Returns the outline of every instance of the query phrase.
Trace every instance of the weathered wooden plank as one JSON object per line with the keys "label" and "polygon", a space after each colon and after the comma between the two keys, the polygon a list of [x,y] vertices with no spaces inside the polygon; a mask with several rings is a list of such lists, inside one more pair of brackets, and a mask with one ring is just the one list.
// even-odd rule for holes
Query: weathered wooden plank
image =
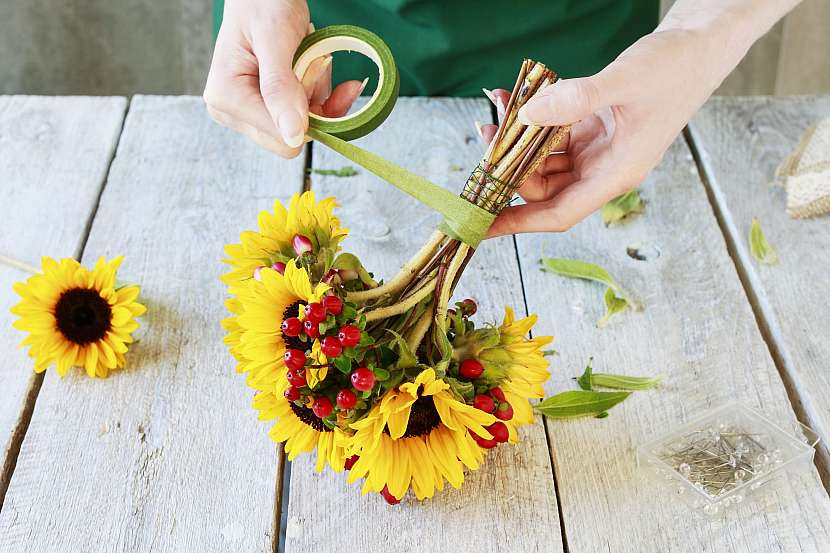
{"label": "weathered wooden plank", "polygon": [[[830,291],[830,220],[827,216],[808,220],[791,219],[785,212],[786,194],[783,188],[774,184],[774,169],[796,146],[803,130],[821,118],[830,115],[830,96],[816,97],[715,99],[707,104],[690,126],[715,198],[721,210],[723,222],[734,243],[739,265],[745,273],[775,348],[779,367],[784,371],[806,420],[823,437],[819,447],[820,467],[825,475],[825,482],[830,482],[830,376],[828,372],[830,321],[827,311],[827,298]],[[768,240],[777,248],[781,261],[777,266],[760,266],[749,254],[748,235],[752,217],[757,217]]]}
{"label": "weathered wooden plank", "polygon": [[[709,522],[691,513],[673,494],[645,479],[635,466],[636,447],[712,407],[735,399],[758,408],[789,429],[796,421],[780,378],[760,334],[704,192],[690,152],[681,137],[641,188],[647,203],[645,213],[621,227],[606,229],[596,214],[567,233],[553,236],[531,235],[516,237],[529,310],[540,314],[540,332],[555,335],[560,356],[554,362],[554,377],[548,387],[549,394],[575,387],[571,378],[580,374],[590,356],[594,356],[594,370],[635,375],[665,375],[664,385],[657,391],[639,392],[611,411],[608,418],[548,423],[568,547],[572,553],[611,551],[618,553],[729,551],[733,552],[826,551],[830,546],[830,501],[813,467],[802,477],[786,478],[773,494],[728,516],[725,521]],[[568,279],[540,271],[538,260],[541,254],[581,259],[602,265],[644,301],[644,312],[617,314],[603,330],[594,326],[604,313],[603,288],[591,282]],[[628,246],[638,247],[648,258],[641,262],[626,255]]]}
{"label": "weathered wooden plank", "polygon": [[276,451],[250,405],[251,391],[245,388],[221,342],[224,290],[219,280],[223,244],[237,239],[240,229],[254,228],[258,208],[270,208],[275,196],[285,197],[302,188],[303,158],[285,162],[210,121],[199,98],[135,97],[83,257],[88,264],[99,256],[125,255],[121,278],[142,284],[142,296],[149,307],[138,344],[129,352],[129,369],[100,381],[74,375],[61,380],[47,373],[0,517],[0,551],[271,551],[275,518],[275,489],[279,477]]}
{"label": "weathered wooden plank", "polygon": [[[293,462],[286,530],[286,551],[336,551],[345,549],[440,552],[557,551],[563,550],[551,466],[541,422],[526,430],[521,443],[515,447],[500,447],[490,453],[486,465],[469,476],[460,490],[448,489],[422,504],[409,497],[397,507],[389,507],[379,495],[361,496],[359,485],[347,486],[344,476],[327,469],[321,474],[314,473],[312,457],[302,457]],[[381,128],[359,142],[363,146],[433,180],[458,190],[483,150],[473,126],[473,120],[490,121],[489,107],[483,100],[401,99],[389,120]],[[346,179],[313,176],[312,188],[325,195],[336,195],[342,205],[338,214],[351,231],[344,247],[357,254],[374,274],[390,276],[419,247],[438,220],[436,215],[368,173],[363,172],[358,176]],[[513,241],[508,237],[484,244],[465,273],[457,297],[471,295],[478,301],[482,320],[501,320],[504,304],[511,304],[521,313],[523,303]],[[349,162],[322,146],[314,145],[311,165],[318,168],[339,167]]]}
{"label": "weathered wooden plank", "polygon": [[[0,248],[0,254],[37,265],[41,256],[70,257],[79,255],[85,238],[85,230],[96,205],[123,121],[127,101],[123,98],[65,98],[12,96],[0,98]],[[25,351],[16,347],[24,336],[10,326],[14,316],[8,311],[20,299],[12,290],[13,282],[27,279],[28,273],[0,263],[0,348],[5,359],[0,368],[0,388],[3,398],[0,402],[0,442],[2,449],[0,460],[0,504],[4,494],[26,421],[20,416],[34,400],[40,379],[31,372],[32,363]],[[42,224],[49,221],[57,224]]]}

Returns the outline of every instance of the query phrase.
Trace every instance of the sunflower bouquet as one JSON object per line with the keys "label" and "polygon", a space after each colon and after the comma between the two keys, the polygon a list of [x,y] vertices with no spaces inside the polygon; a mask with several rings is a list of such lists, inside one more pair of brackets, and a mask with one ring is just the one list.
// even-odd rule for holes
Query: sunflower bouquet
{"label": "sunflower bouquet", "polygon": [[[531,399],[543,397],[543,384],[549,376],[543,350],[552,337],[527,338],[536,316],[517,320],[508,306],[501,324],[477,325],[473,319],[478,307],[471,298],[449,304],[455,287],[484,231],[470,239],[469,224],[442,224],[394,278],[380,284],[354,254],[342,251],[341,244],[347,233],[334,213],[335,198],[317,199],[311,191],[293,197],[287,208],[277,200],[272,211],[259,214],[258,230],[242,232],[239,243],[226,246],[226,261],[232,269],[222,277],[229,293],[226,343],[255,393],[253,405],[262,420],[276,420],[268,435],[283,445],[290,461],[303,452],[317,451],[316,469],[347,470],[349,483],[363,479],[363,492],[377,492],[394,505],[411,489],[418,500],[431,497],[447,483],[457,488],[463,483],[465,471],[479,469],[487,451],[501,444],[518,442],[517,428],[533,422]],[[493,219],[509,202],[513,194],[563,136],[565,128],[524,126],[515,113],[533,94],[555,82],[556,75],[539,62],[524,61],[501,124],[484,157],[465,184],[462,198]]]}

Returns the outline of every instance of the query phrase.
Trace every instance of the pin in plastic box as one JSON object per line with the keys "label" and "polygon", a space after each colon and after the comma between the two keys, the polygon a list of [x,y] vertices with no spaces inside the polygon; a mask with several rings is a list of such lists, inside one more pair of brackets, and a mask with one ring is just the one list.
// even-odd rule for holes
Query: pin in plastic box
{"label": "pin in plastic box", "polygon": [[732,506],[739,504],[770,481],[786,472],[809,469],[818,439],[812,430],[801,424],[803,437],[786,431],[756,411],[740,404],[731,403],[715,409],[669,433],[640,447],[638,451],[638,462],[648,473],[661,481],[694,510],[708,516],[718,516]]}

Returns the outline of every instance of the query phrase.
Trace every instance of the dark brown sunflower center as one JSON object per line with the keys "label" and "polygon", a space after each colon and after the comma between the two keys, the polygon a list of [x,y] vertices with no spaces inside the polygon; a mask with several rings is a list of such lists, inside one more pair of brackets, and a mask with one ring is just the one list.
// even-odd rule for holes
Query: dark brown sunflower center
{"label": "dark brown sunflower center", "polygon": [[55,315],[58,328],[65,338],[79,345],[83,345],[101,340],[111,328],[111,318],[112,312],[109,304],[96,290],[76,288],[68,290],[61,295],[55,307]]}
{"label": "dark brown sunflower center", "polygon": [[320,418],[315,415],[311,409],[303,406],[298,406],[293,402],[289,402],[290,407],[299,420],[319,432],[332,432],[333,430],[325,425]]}
{"label": "dark brown sunflower center", "polygon": [[421,396],[412,405],[406,430],[402,437],[407,438],[427,435],[440,424],[440,417],[436,409],[432,396]]}
{"label": "dark brown sunflower center", "polygon": [[[309,345],[298,338],[300,337],[292,337],[288,336],[284,333],[282,333],[282,337],[286,349],[297,349],[305,351]],[[292,304],[285,309],[282,315],[282,322],[288,318],[297,317],[299,313],[300,302],[298,301]]]}

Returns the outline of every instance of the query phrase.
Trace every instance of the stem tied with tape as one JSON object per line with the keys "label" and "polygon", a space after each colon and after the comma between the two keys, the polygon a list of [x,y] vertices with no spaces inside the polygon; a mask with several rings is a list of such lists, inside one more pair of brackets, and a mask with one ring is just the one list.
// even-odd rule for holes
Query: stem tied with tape
{"label": "stem tied with tape", "polygon": [[[368,170],[442,215],[444,220],[422,249],[407,263],[399,274],[382,286],[350,294],[349,299],[367,306],[369,319],[374,325],[384,324],[384,318],[397,317],[393,324],[412,347],[417,348],[425,336],[433,337],[423,345],[440,353],[443,345],[438,337],[446,335],[448,301],[464,269],[495,218],[510,202],[514,194],[567,133],[567,127],[542,127],[522,125],[517,118],[518,110],[535,94],[552,85],[557,79],[556,74],[537,61],[527,60],[523,62],[499,127],[483,158],[466,181],[461,194],[456,195],[418,175],[348,142],[376,129],[390,113],[398,94],[398,74],[390,51],[380,38],[368,31],[350,26],[331,26],[311,34],[301,44],[295,57],[295,71],[300,78],[314,58],[346,49],[359,52],[370,58],[378,67],[379,83],[373,95],[357,113],[338,118],[325,118],[311,114],[308,135]],[[415,317],[411,314],[416,311],[423,314]]]}

